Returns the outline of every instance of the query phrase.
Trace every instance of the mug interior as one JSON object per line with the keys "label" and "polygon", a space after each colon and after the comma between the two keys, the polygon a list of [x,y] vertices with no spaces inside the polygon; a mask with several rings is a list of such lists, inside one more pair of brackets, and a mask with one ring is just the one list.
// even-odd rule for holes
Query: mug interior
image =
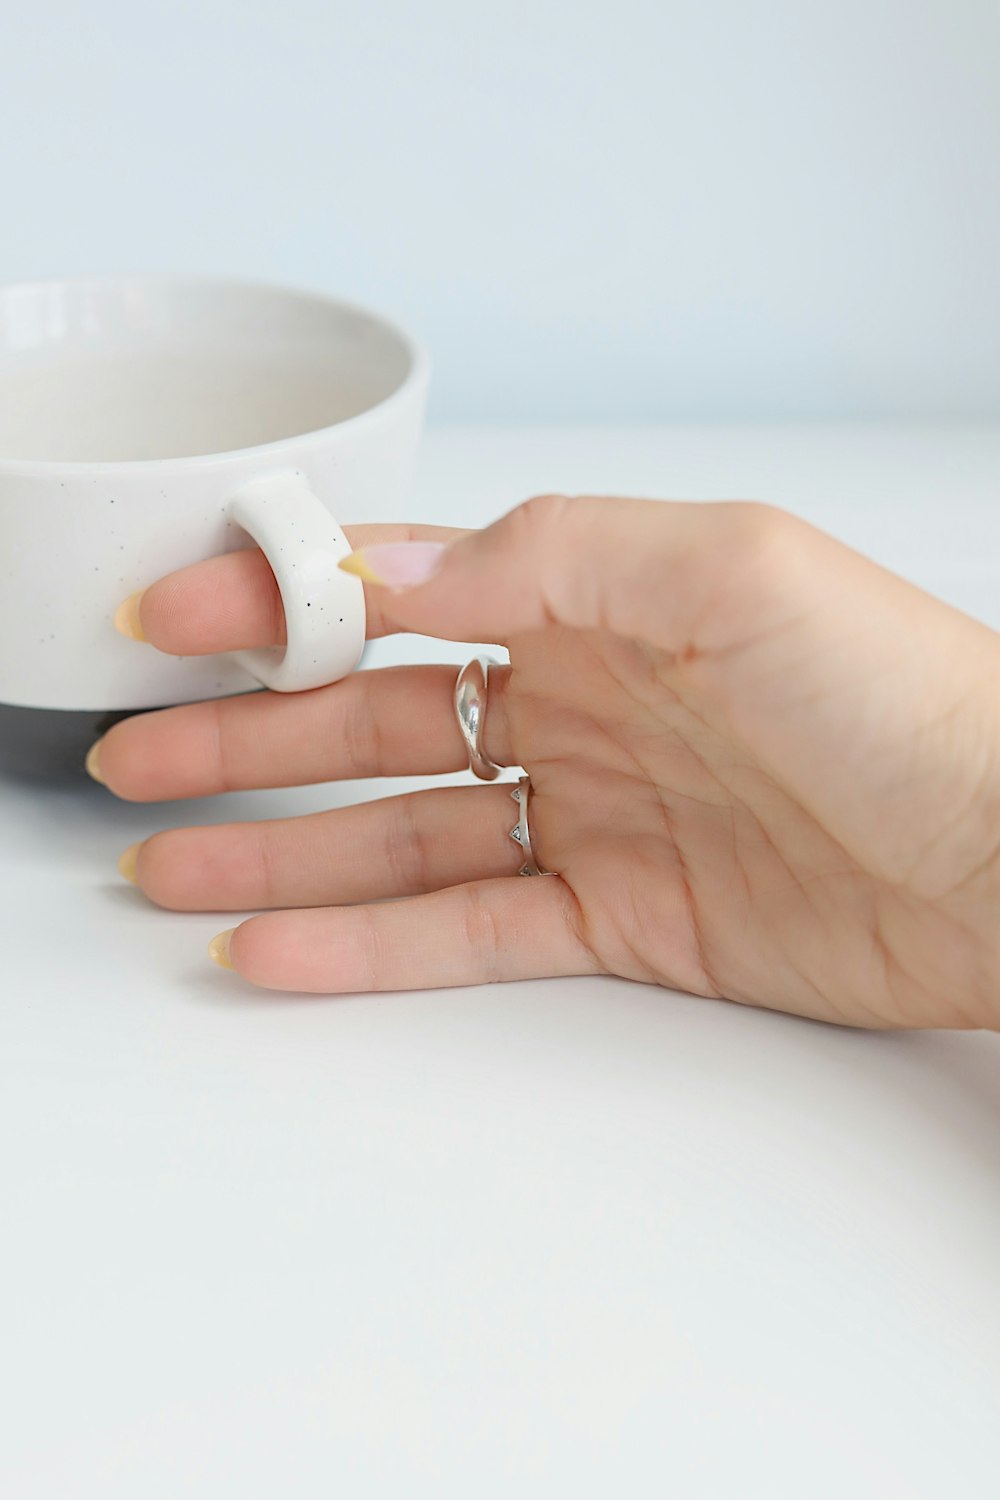
{"label": "mug interior", "polygon": [[144,277],[31,283],[0,288],[0,460],[103,462],[170,459],[241,450],[341,423],[383,402],[404,384],[414,365],[414,351],[402,335],[375,315],[328,298],[254,285],[175,277]]}

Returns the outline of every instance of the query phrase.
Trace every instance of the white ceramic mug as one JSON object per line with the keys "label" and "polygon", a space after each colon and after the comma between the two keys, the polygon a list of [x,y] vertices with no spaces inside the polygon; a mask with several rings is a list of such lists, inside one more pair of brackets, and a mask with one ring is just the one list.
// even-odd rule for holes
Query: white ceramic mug
{"label": "white ceramic mug", "polygon": [[[430,373],[426,356],[402,331],[371,312],[322,296],[219,280],[156,276],[62,280],[0,287],[0,704],[63,710],[139,709],[236,693],[263,683],[279,690],[299,690],[335,680],[355,666],[365,640],[362,585],[335,565],[349,548],[334,516],[349,522],[397,519],[412,472]],[[185,564],[255,543],[262,548],[279,582],[287,620],[288,648],[222,657],[171,658],[118,636],[111,621],[121,599]]]}

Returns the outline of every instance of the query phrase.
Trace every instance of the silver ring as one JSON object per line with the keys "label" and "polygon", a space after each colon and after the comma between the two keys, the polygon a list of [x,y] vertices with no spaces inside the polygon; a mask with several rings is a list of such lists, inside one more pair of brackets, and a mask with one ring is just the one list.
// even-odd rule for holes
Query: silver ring
{"label": "silver ring", "polygon": [[503,768],[492,762],[485,754],[483,747],[487,702],[489,668],[500,664],[486,656],[477,656],[463,667],[457,677],[454,693],[454,704],[457,721],[468,753],[470,769],[475,776],[484,781],[494,781]]}
{"label": "silver ring", "polygon": [[529,828],[528,811],[531,790],[530,779],[524,775],[510,794],[519,807],[519,817],[517,825],[510,830],[509,837],[519,845],[524,855],[524,863],[517,873],[522,876],[544,875],[550,873],[538,864],[532,852]]}

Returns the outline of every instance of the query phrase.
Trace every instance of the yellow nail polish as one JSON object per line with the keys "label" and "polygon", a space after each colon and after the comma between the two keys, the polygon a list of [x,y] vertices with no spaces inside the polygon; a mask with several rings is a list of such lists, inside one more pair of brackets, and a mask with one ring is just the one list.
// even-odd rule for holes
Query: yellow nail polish
{"label": "yellow nail polish", "polygon": [[100,770],[100,749],[103,739],[99,739],[91,747],[87,754],[85,761],[85,768],[88,774],[97,782],[104,785],[104,779]]}
{"label": "yellow nail polish", "polygon": [[139,612],[144,590],[140,590],[130,595],[120,604],[115,612],[114,619],[115,628],[126,637],[142,642],[147,639],[142,628]]}
{"label": "yellow nail polish", "polygon": [[208,952],[211,959],[221,967],[230,970],[234,970],[234,966],[231,961],[229,955],[230,940],[235,929],[228,929],[214,937],[209,945]]}
{"label": "yellow nail polish", "polygon": [[118,861],[118,868],[123,877],[131,883],[137,886],[137,865],[138,855],[141,845],[141,841],[131,845],[123,852]]}
{"label": "yellow nail polish", "polygon": [[364,551],[356,551],[349,554],[338,562],[338,567],[344,572],[359,577],[362,581],[382,586],[383,580],[372,568],[366,556]]}

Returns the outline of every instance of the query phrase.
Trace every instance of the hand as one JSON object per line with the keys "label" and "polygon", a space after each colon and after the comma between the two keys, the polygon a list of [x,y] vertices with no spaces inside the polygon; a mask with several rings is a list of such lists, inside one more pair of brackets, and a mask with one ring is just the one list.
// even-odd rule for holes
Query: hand
{"label": "hand", "polygon": [[[474,534],[368,528],[351,539],[369,576],[403,588],[367,584],[370,635],[405,629],[449,639],[505,643],[512,665],[491,674],[485,749],[494,760],[529,772],[534,852],[555,878],[518,879],[509,784],[436,789],[291,820],[162,832],[129,853],[132,877],[155,902],[178,910],[294,908],[252,917],[229,935],[228,963],[256,985],[322,992],[379,990],[555,975],[605,973],[861,1026],[999,1026],[1000,644],[992,632],[785,513],[752,503],[692,504],[544,496]],[[119,797],[153,800],[339,778],[454,771],[465,763],[451,707],[454,668],[430,666],[362,672],[327,688],[288,697],[267,693],[165,710],[121,722],[99,744],[100,776]],[[138,604],[144,636],[164,652],[191,654],[267,644],[283,638],[280,598],[262,555],[245,551],[191,567],[153,585]]]}

